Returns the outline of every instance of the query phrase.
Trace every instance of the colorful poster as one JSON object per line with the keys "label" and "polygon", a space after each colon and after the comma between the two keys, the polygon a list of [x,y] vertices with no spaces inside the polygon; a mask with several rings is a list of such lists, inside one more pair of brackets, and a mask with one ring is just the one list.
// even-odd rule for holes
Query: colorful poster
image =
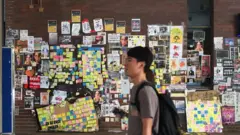
{"label": "colorful poster", "polygon": [[116,24],[116,33],[121,33],[119,34],[123,33],[121,34],[126,33],[126,21],[117,21]]}
{"label": "colorful poster", "polygon": [[105,31],[114,31],[114,19],[112,18],[104,18],[104,23]]}
{"label": "colorful poster", "polygon": [[184,35],[183,30],[183,26],[172,26],[170,32],[170,43],[179,44],[183,44],[183,33]]}
{"label": "colorful poster", "polygon": [[141,30],[141,20],[138,18],[134,18],[136,19],[132,19],[131,22],[131,28],[132,32],[140,32]]}
{"label": "colorful poster", "polygon": [[223,106],[222,109],[222,123],[225,124],[235,124],[235,108],[233,107],[227,106]]}
{"label": "colorful poster", "polygon": [[81,22],[81,10],[72,10],[71,13],[71,19],[73,23],[77,23]]}
{"label": "colorful poster", "polygon": [[183,49],[183,45],[181,44],[170,44],[170,58],[182,58]]}
{"label": "colorful poster", "polygon": [[186,58],[183,58],[179,59],[179,70],[187,70],[187,62]]}
{"label": "colorful poster", "polygon": [[201,66],[202,76],[205,77],[209,77],[211,74],[211,64],[210,66],[211,56],[209,55],[203,55],[201,61]]}
{"label": "colorful poster", "polygon": [[57,21],[55,20],[49,20],[48,23],[48,32],[51,33],[57,33]]}
{"label": "colorful poster", "polygon": [[225,43],[225,47],[226,46],[230,47],[228,46],[234,46],[234,38],[226,38],[224,39]]}
{"label": "colorful poster", "polygon": [[128,129],[128,119],[129,118],[125,117],[121,119],[121,128],[123,131],[127,131]]}
{"label": "colorful poster", "polygon": [[171,58],[173,59],[170,59],[170,67],[171,71],[175,71],[179,70],[179,60],[175,58]]}
{"label": "colorful poster", "polygon": [[235,111],[235,122],[240,122],[240,92],[236,92],[236,100],[235,104],[236,102]]}
{"label": "colorful poster", "polygon": [[40,77],[30,77],[29,82],[29,88],[32,89],[39,89],[40,87]]}
{"label": "colorful poster", "polygon": [[39,123],[41,127],[41,131],[54,131],[75,132],[91,132],[98,131],[99,129],[98,125],[98,121],[92,98],[90,97],[85,97],[83,98],[79,98],[72,104],[71,104],[66,101],[61,102],[58,106],[51,105],[46,107],[36,109],[38,116]]}
{"label": "colorful poster", "polygon": [[40,37],[35,37],[34,40],[34,49],[37,50],[41,50],[42,38]]}
{"label": "colorful poster", "polygon": [[222,124],[221,111],[221,105],[219,99],[219,93],[215,91],[207,91],[203,92],[192,92],[188,93],[187,98],[186,108],[187,122],[187,131],[190,132],[198,132],[217,133],[221,133],[223,128]]}

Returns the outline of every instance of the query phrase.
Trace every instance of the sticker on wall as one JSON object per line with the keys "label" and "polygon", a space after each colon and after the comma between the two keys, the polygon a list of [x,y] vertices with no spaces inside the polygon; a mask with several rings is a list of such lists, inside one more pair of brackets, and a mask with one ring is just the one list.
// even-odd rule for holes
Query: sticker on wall
{"label": "sticker on wall", "polygon": [[24,41],[27,40],[28,40],[28,30],[20,30],[20,40]]}
{"label": "sticker on wall", "polygon": [[61,24],[61,33],[64,34],[70,34],[70,22],[66,21],[62,21]]}
{"label": "sticker on wall", "polygon": [[81,10],[72,10],[71,13],[71,18],[73,23],[77,23],[81,22]]}
{"label": "sticker on wall", "polygon": [[49,33],[49,43],[50,45],[54,45],[58,43],[58,33]]}
{"label": "sticker on wall", "polygon": [[97,18],[93,20],[94,26],[94,30],[97,32],[103,31],[103,22],[101,18]]}
{"label": "sticker on wall", "polygon": [[170,32],[170,43],[174,43],[183,44],[183,26],[172,26]]}
{"label": "sticker on wall", "polygon": [[126,33],[126,21],[117,21],[116,24],[116,33]]}
{"label": "sticker on wall", "polygon": [[48,20],[48,32],[51,33],[57,33],[57,21],[55,20]]}
{"label": "sticker on wall", "polygon": [[91,33],[91,28],[89,22],[89,20],[87,19],[83,19],[82,23],[82,27],[83,33],[87,34]]}
{"label": "sticker on wall", "polygon": [[112,18],[104,18],[104,23],[105,31],[114,31],[114,19]]}
{"label": "sticker on wall", "polygon": [[72,36],[79,36],[80,35],[81,25],[80,23],[73,23],[72,26]]}
{"label": "sticker on wall", "polygon": [[35,109],[34,108],[34,97],[26,97],[25,95],[24,100],[24,109],[29,110]]}
{"label": "sticker on wall", "polygon": [[132,32],[140,32],[141,30],[141,20],[139,18],[135,18],[131,20],[131,28]]}

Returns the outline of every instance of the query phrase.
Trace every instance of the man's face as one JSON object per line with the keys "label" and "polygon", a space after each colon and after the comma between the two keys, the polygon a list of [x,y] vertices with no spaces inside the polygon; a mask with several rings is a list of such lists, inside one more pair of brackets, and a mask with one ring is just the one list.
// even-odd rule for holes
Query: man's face
{"label": "man's face", "polygon": [[136,75],[140,74],[144,67],[144,63],[142,62],[138,62],[135,58],[129,57],[128,56],[125,64],[125,71],[128,77],[129,76],[131,78],[136,76]]}
{"label": "man's face", "polygon": [[126,39],[126,36],[121,36],[121,44],[122,46],[126,46],[128,42]]}

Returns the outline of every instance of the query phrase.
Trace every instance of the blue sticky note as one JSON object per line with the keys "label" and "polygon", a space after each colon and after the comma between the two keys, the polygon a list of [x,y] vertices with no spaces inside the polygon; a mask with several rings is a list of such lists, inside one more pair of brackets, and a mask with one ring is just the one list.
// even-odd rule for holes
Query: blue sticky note
{"label": "blue sticky note", "polygon": [[85,97],[86,100],[89,100],[89,97]]}
{"label": "blue sticky note", "polygon": [[198,114],[201,114],[201,111],[198,111]]}
{"label": "blue sticky note", "polygon": [[62,118],[58,118],[58,120],[62,121]]}
{"label": "blue sticky note", "polygon": [[213,122],[213,117],[210,117],[210,124],[214,123]]}
{"label": "blue sticky note", "polygon": [[74,119],[78,118],[75,116],[77,115],[72,116],[74,117]]}
{"label": "blue sticky note", "polygon": [[92,110],[93,115],[95,113],[97,112],[94,110]]}
{"label": "blue sticky note", "polygon": [[202,113],[201,117],[205,117],[204,113],[203,115]]}
{"label": "blue sticky note", "polygon": [[40,125],[44,125],[44,123],[42,122],[40,122]]}
{"label": "blue sticky note", "polygon": [[53,46],[54,49],[57,49],[57,46]]}
{"label": "blue sticky note", "polygon": [[204,106],[204,104],[202,104],[201,107],[202,109]]}
{"label": "blue sticky note", "polygon": [[66,119],[69,120],[70,120],[70,116],[66,116]]}
{"label": "blue sticky note", "polygon": [[71,79],[71,77],[68,77],[69,82]]}
{"label": "blue sticky note", "polygon": [[195,114],[194,117],[197,118],[197,114]]}
{"label": "blue sticky note", "polygon": [[86,127],[86,125],[84,125],[83,128],[84,130]]}
{"label": "blue sticky note", "polygon": [[46,121],[46,120],[45,116],[43,119],[42,117],[42,121]]}
{"label": "blue sticky note", "polygon": [[197,111],[198,110],[195,106],[194,110]]}
{"label": "blue sticky note", "polygon": [[214,104],[214,107],[217,107],[217,104]]}
{"label": "blue sticky note", "polygon": [[80,78],[78,77],[80,76],[75,76],[76,79]]}
{"label": "blue sticky note", "polygon": [[189,127],[188,132],[192,132],[192,128],[190,128]]}
{"label": "blue sticky note", "polygon": [[86,84],[87,83],[83,82],[83,86],[86,86]]}
{"label": "blue sticky note", "polygon": [[207,114],[208,114],[208,110],[205,110],[204,113]]}

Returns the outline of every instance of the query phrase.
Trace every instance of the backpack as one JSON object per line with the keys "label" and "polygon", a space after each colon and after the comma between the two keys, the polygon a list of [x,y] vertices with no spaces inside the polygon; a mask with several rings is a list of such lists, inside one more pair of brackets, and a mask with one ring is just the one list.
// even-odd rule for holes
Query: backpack
{"label": "backpack", "polygon": [[[156,135],[180,135],[180,126],[179,117],[175,106],[168,92],[165,93],[167,94],[159,94],[154,85],[149,82],[143,82],[138,88],[136,92],[135,103],[136,107],[140,114],[140,103],[138,99],[138,95],[141,89],[145,86],[150,86],[153,88],[157,95],[159,100],[159,114],[160,112],[159,118],[159,132],[153,134]],[[152,131],[154,132],[154,130]]]}

